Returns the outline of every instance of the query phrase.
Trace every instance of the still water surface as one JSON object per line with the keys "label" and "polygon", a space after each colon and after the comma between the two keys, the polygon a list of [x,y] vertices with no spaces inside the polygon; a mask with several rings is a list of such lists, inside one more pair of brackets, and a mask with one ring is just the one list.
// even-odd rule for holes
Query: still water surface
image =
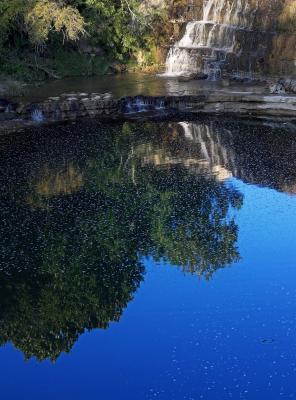
{"label": "still water surface", "polygon": [[295,399],[296,361],[295,357],[296,241],[296,132],[291,126],[253,125],[242,122],[205,120],[197,122],[130,122],[106,125],[93,122],[38,129],[17,135],[0,137],[0,209],[1,214],[0,237],[0,397],[5,400],[73,399],[131,400],[148,399],[177,400],[266,399]]}
{"label": "still water surface", "polygon": [[269,93],[267,85],[256,83],[255,85],[250,82],[242,83],[238,83],[224,80],[222,81],[192,80],[188,82],[182,82],[177,79],[170,78],[170,79],[150,74],[136,73],[126,73],[128,74],[108,75],[93,77],[86,77],[68,78],[60,80],[51,80],[39,86],[32,85],[27,87],[20,101],[26,100],[29,102],[44,100],[50,96],[58,96],[64,93],[79,93],[83,92],[90,93],[99,92],[97,93],[111,92],[114,98],[118,98],[126,96],[136,96],[140,94],[148,96],[183,95],[195,95],[206,92],[218,90],[236,92],[234,91],[257,93]]}

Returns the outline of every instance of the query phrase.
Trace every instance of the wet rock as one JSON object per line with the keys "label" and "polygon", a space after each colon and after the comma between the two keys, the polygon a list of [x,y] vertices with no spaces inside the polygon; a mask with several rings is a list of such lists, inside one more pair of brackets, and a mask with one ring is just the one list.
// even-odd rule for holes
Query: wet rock
{"label": "wet rock", "polygon": [[112,94],[110,93],[105,93],[103,94],[102,95],[103,99],[111,99],[112,98]]}
{"label": "wet rock", "polygon": [[178,77],[178,81],[183,82],[187,82],[193,80],[204,80],[208,78],[208,74],[207,74],[200,72],[198,73],[194,73],[186,75],[180,76]]}
{"label": "wet rock", "polygon": [[8,106],[9,104],[8,100],[4,99],[1,99],[0,97],[0,112],[4,112]]}
{"label": "wet rock", "polygon": [[18,105],[16,109],[16,113],[18,114],[21,114],[25,111],[26,107],[27,106],[23,103],[22,103],[18,104]]}
{"label": "wet rock", "polygon": [[199,80],[204,80],[208,79],[208,74],[202,72],[198,72],[200,73],[197,73],[194,79]]}
{"label": "wet rock", "polygon": [[278,83],[278,84],[283,86],[285,90],[286,93],[296,93],[296,80],[292,79],[281,79]]}
{"label": "wet rock", "polygon": [[214,91],[204,94],[188,96],[137,96],[125,97],[121,99],[113,99],[112,93],[93,94],[85,97],[72,93],[72,97],[67,96],[51,97],[44,101],[39,103],[20,103],[16,108],[16,113],[7,112],[3,112],[5,105],[7,108],[7,102],[2,101],[2,105],[1,120],[8,121],[13,118],[27,121],[44,122],[49,123],[52,121],[72,121],[86,117],[95,117],[113,119],[126,117],[128,114],[146,112],[159,113],[164,111],[178,113],[194,113],[198,114],[205,113],[211,114],[216,113],[262,116],[281,116],[294,118],[296,114],[296,95],[281,94],[277,89],[274,93],[268,94],[240,91],[233,92],[221,91]]}
{"label": "wet rock", "polygon": [[60,95],[62,96],[61,97],[71,98],[75,98],[77,95],[77,93],[64,93]]}
{"label": "wet rock", "polygon": [[109,68],[109,70],[113,73],[117,74],[124,73],[128,70],[127,69],[126,65],[118,63],[113,63]]}
{"label": "wet rock", "polygon": [[9,121],[15,119],[15,113],[9,112],[7,114],[7,111],[4,115],[4,113],[0,113],[0,121]]}
{"label": "wet rock", "polygon": [[269,90],[271,94],[285,94],[286,92],[286,90],[283,84],[279,83],[274,83],[276,84],[273,84],[269,86]]}

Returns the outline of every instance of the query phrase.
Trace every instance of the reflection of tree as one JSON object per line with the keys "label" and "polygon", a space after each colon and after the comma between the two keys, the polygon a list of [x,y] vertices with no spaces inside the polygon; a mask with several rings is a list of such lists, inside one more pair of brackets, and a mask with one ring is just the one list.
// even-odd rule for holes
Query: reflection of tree
{"label": "reflection of tree", "polygon": [[152,236],[154,243],[155,253],[158,258],[163,257],[171,263],[181,266],[184,271],[194,273],[209,278],[219,268],[238,260],[239,254],[235,245],[237,238],[237,227],[232,219],[227,218],[229,207],[240,207],[242,199],[236,191],[225,186],[213,179],[207,179],[189,174],[186,176],[178,169],[169,175],[169,181],[166,182],[173,190],[161,193],[161,199],[154,209]]}
{"label": "reflection of tree", "polygon": [[[55,359],[63,351],[69,351],[83,330],[97,327],[106,328],[110,321],[118,321],[123,311],[142,279],[143,269],[137,259],[136,249],[128,243],[128,239],[121,230],[121,221],[117,224],[108,219],[108,214],[86,210],[82,196],[80,200],[72,198],[67,201],[61,199],[52,208],[51,212],[41,217],[40,213],[30,216],[28,231],[24,236],[21,231],[22,227],[16,222],[8,228],[13,247],[6,247],[6,271],[0,275],[1,300],[0,305],[1,324],[0,332],[2,344],[10,339],[28,357],[35,355],[39,360],[47,358]],[[23,217],[21,222],[28,218],[28,214],[21,215],[17,218]],[[42,223],[45,217],[47,222]],[[75,200],[77,205],[72,205]]]}
{"label": "reflection of tree", "polygon": [[[134,135],[134,126],[124,124],[121,133],[109,126],[107,134],[85,136],[79,143],[79,152],[69,157],[68,167],[65,167],[65,154],[61,157],[63,174],[58,172],[60,160],[56,152],[48,153],[49,163],[45,156],[24,176],[21,160],[29,155],[20,154],[11,156],[17,159],[10,164],[15,168],[13,174],[7,176],[12,179],[3,182],[4,194],[1,200],[2,217],[0,253],[2,258],[0,265],[0,339],[3,344],[10,340],[28,357],[35,356],[41,360],[48,358],[56,359],[62,351],[69,351],[84,329],[107,328],[110,321],[118,321],[122,313],[142,280],[144,271],[141,261],[142,256],[151,255],[157,260],[161,258],[180,267],[185,271],[209,278],[216,270],[237,260],[239,256],[236,246],[237,228],[229,214],[230,208],[239,208],[242,202],[241,195],[233,188],[213,178],[200,175],[180,164],[171,167],[159,168],[143,163],[140,147],[151,148],[152,137],[147,138],[145,131],[159,130],[156,134],[161,135],[164,126],[146,124]],[[66,148],[61,134],[59,147]],[[50,138],[46,148],[51,149]]]}

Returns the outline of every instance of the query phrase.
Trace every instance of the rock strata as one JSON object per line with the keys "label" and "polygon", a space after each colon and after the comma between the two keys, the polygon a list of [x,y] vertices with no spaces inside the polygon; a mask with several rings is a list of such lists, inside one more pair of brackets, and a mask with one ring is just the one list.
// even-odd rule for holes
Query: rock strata
{"label": "rock strata", "polygon": [[94,93],[90,94],[84,93],[72,93],[50,98],[40,103],[14,104],[2,99],[0,103],[0,118],[2,127],[5,121],[17,121],[24,124],[33,123],[47,123],[69,121],[85,118],[118,119],[131,118],[136,115],[141,114],[152,116],[163,115],[168,112],[172,113],[211,114],[236,114],[241,116],[250,115],[257,117],[279,117],[296,118],[296,95],[290,94],[281,94],[282,85],[271,94],[260,94],[249,92],[230,92],[216,91],[188,96],[142,96],[126,97],[119,99],[114,99],[110,93]]}

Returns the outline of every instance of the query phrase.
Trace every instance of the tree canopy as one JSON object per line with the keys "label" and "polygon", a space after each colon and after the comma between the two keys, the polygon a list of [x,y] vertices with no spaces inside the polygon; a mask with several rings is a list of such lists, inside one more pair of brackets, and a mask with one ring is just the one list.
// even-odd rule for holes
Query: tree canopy
{"label": "tree canopy", "polygon": [[83,54],[80,49],[95,49],[93,54],[102,60],[114,60],[127,62],[131,57],[136,57],[137,52],[141,50],[150,54],[151,50],[160,39],[159,30],[163,29],[163,22],[167,17],[167,9],[165,0],[149,0],[145,1],[137,0],[0,0],[0,56],[3,60],[1,70],[5,69],[5,65],[11,58],[16,63],[24,62],[38,56],[44,56],[39,62],[47,63],[46,58],[53,60],[66,51],[72,51],[83,60]]}

